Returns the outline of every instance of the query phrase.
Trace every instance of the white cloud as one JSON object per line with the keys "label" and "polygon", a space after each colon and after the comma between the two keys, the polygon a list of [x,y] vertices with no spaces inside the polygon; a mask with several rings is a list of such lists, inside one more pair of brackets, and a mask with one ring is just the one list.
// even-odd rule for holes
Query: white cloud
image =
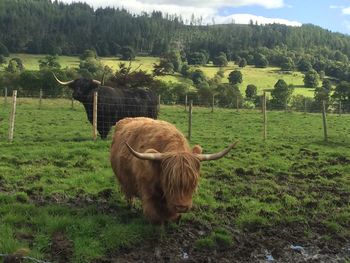
{"label": "white cloud", "polygon": [[344,7],[345,6],[335,5],[330,5],[329,8],[332,9],[343,9]]}
{"label": "white cloud", "polygon": [[258,16],[250,14],[234,14],[232,15],[223,17],[219,16],[216,17],[215,22],[218,24],[222,24],[231,23],[233,22],[237,24],[249,24],[252,20],[254,24],[256,22],[259,24],[271,24],[275,23],[280,24],[285,24],[291,26],[299,26],[303,25],[299,22],[295,21],[290,21],[285,19],[277,18],[269,18],[261,16]]}
{"label": "white cloud", "polygon": [[342,11],[342,13],[346,15],[350,15],[350,7],[346,7],[348,8],[343,8]]}
{"label": "white cloud", "polygon": [[[224,7],[236,7],[257,5],[266,8],[280,8],[284,6],[284,0],[228,0],[230,1],[224,0],[176,0],[176,6],[191,7],[201,7],[218,9]],[[134,5],[135,1],[138,5],[151,6],[158,6],[158,7],[162,5],[167,6],[171,6],[175,5],[173,0],[133,0],[129,1],[125,0],[120,1],[116,0],[83,0],[85,2],[95,7],[106,6],[125,6],[129,4]],[[78,2],[82,0],[61,0],[63,2]]]}
{"label": "white cloud", "polygon": [[270,18],[246,14],[230,14],[224,12],[225,15],[219,15],[219,8],[222,13],[224,8],[257,5],[267,8],[273,8],[290,7],[284,3],[284,0],[202,0],[177,0],[175,5],[173,0],[120,0],[116,1],[108,0],[62,0],[60,1],[69,3],[73,2],[84,1],[95,8],[108,6],[115,7],[124,8],[135,14],[139,14],[142,12],[147,12],[149,13],[155,10],[160,11],[164,13],[181,15],[181,16],[185,22],[189,22],[191,20],[191,16],[194,14],[196,18],[202,18],[202,24],[212,24],[214,20],[216,24],[227,23],[232,23],[233,19],[236,24],[248,24],[250,20],[257,21],[258,24],[264,24],[277,23],[295,26],[300,26],[302,23],[279,18]]}

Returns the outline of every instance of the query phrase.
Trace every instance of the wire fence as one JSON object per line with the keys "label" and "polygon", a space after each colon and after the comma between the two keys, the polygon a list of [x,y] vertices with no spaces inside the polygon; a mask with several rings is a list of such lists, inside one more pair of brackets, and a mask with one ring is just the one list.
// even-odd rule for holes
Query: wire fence
{"label": "wire fence", "polygon": [[[297,127],[293,128],[289,120],[292,115],[284,115],[280,124],[274,119],[270,120],[270,115],[285,113],[299,113],[295,116],[303,123],[306,115],[317,116],[321,129],[318,134],[327,142],[329,135],[334,136],[340,134],[347,134],[346,128],[349,121],[350,103],[341,101],[299,101],[298,104],[276,103],[270,100],[267,95],[257,99],[258,103],[254,104],[249,100],[237,99],[227,106],[219,106],[214,96],[210,102],[207,100],[201,101],[197,99],[195,102],[186,96],[183,101],[164,100],[159,96],[156,102],[147,97],[139,98],[112,98],[99,94],[94,105],[94,95],[86,97],[83,103],[73,100],[70,96],[60,97],[46,97],[41,90],[36,96],[21,96],[21,92],[14,96],[16,92],[0,97],[0,141],[42,141],[55,139],[68,140],[87,140],[96,139],[99,133],[109,132],[114,124],[117,117],[123,112],[123,117],[134,117],[139,116],[156,117],[160,110],[160,118],[181,123],[182,129],[190,140],[192,135],[196,133],[196,128],[191,127],[197,121],[196,113],[200,112],[224,114],[231,113],[239,113],[241,117],[252,116],[252,121],[256,124],[255,128],[263,140],[276,137],[268,135],[273,134],[278,130],[283,133],[298,133]],[[207,114],[199,120],[219,127],[224,123],[218,123],[217,114]],[[304,123],[303,132],[308,129],[308,123]],[[230,124],[232,120],[228,117],[226,125]],[[210,136],[204,135],[203,140],[208,140]],[[172,106],[178,110],[169,110]],[[348,136],[344,135],[344,139],[349,140]]]}

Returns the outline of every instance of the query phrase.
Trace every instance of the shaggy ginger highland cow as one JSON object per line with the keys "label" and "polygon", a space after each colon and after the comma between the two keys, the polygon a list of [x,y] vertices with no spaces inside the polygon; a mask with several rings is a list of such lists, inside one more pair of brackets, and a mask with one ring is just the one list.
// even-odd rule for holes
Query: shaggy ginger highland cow
{"label": "shaggy ginger highland cow", "polygon": [[201,147],[197,145],[191,150],[187,141],[182,133],[177,130],[175,126],[167,122],[143,117],[136,118],[126,118],[117,122],[116,129],[111,147],[111,154],[110,159],[113,170],[117,177],[128,202],[131,206],[135,197],[139,197],[142,202],[143,212],[145,216],[151,223],[162,224],[168,221],[178,221],[181,213],[187,212],[192,207],[192,197],[196,189],[200,173],[200,162],[219,159],[228,153],[236,144],[233,144],[221,152],[213,154],[201,154]]}

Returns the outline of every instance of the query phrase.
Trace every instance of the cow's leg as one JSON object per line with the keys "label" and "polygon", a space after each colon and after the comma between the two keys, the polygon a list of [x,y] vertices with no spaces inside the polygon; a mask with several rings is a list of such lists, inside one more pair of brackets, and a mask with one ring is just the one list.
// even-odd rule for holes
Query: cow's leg
{"label": "cow's leg", "polygon": [[152,198],[150,198],[146,200],[144,198],[142,201],[143,212],[146,218],[153,224],[163,224],[164,222],[164,217],[163,219],[157,210],[157,205]]}

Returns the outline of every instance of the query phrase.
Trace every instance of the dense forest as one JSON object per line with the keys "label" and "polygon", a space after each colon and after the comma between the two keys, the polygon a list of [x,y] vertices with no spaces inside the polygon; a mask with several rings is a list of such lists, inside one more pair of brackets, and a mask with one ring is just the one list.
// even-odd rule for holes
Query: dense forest
{"label": "dense forest", "polygon": [[225,52],[230,57],[240,52],[252,49],[263,48],[273,49],[277,47],[282,47],[289,50],[304,51],[321,50],[329,57],[333,51],[337,50],[350,57],[350,37],[339,33],[334,33],[312,25],[304,25],[300,27],[293,27],[276,24],[262,26],[254,24],[254,20],[250,25],[231,24],[227,25],[201,25],[201,20],[193,18],[187,26],[179,15],[166,15],[156,11],[150,14],[144,13],[137,16],[121,9],[107,8],[99,8],[95,10],[89,5],[82,3],[65,4],[59,1],[39,0],[0,0],[0,42],[6,46],[10,52],[16,53],[21,52],[31,53],[58,54],[72,55],[81,54],[84,50],[94,48],[100,56],[115,55],[122,46],[129,45],[139,52],[154,53],[161,53],[168,50],[172,45],[183,47],[192,51],[204,49],[212,56],[220,52]]}

